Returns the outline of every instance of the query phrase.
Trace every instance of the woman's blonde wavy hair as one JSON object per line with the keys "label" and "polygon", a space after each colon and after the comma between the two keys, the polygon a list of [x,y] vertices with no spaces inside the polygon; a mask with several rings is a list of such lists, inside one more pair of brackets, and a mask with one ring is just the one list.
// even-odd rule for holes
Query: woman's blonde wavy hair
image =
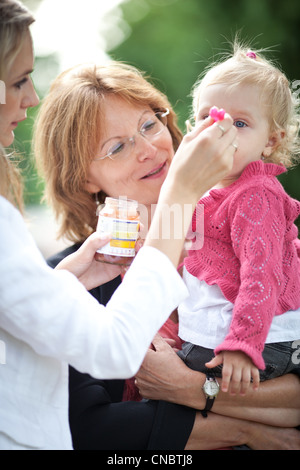
{"label": "woman's blonde wavy hair", "polygon": [[[167,125],[173,140],[174,150],[178,148],[182,135],[176,122],[176,116],[167,98],[159,91],[145,78],[144,74],[132,66],[119,62],[112,61],[106,65],[85,64],[74,67],[61,74],[53,83],[49,93],[42,103],[36,122],[34,132],[34,152],[38,168],[46,183],[45,198],[53,208],[57,219],[60,219],[60,227],[59,236],[63,236],[74,242],[82,242],[95,230],[97,221],[95,195],[88,193],[85,188],[90,163],[97,150],[101,136],[101,125],[104,118],[101,105],[109,94],[120,97],[131,103],[148,106],[156,112],[166,108],[170,109]],[[100,203],[104,202],[106,195],[101,191],[98,196]]]}
{"label": "woman's blonde wavy hair", "polygon": [[[1,0],[0,5],[0,79],[5,83],[9,74],[9,71],[22,46],[23,41],[28,31],[29,27],[34,21],[32,14],[19,2],[15,0]],[[23,188],[19,172],[14,163],[11,155],[7,155],[3,147],[0,144],[0,194],[6,198],[15,205],[22,211],[23,209]],[[5,104],[0,104],[0,106],[5,106]]]}
{"label": "woman's blonde wavy hair", "polygon": [[[264,58],[264,50],[257,51],[242,43],[237,38],[233,45],[233,53],[219,61],[214,63],[205,69],[193,87],[193,112],[196,116],[202,89],[210,85],[217,84],[224,84],[228,85],[228,91],[243,84],[247,84],[256,85],[261,95],[262,102],[269,107],[270,128],[270,132],[284,130],[284,137],[269,158],[265,158],[266,161],[284,165],[287,169],[294,164],[298,163],[300,150],[299,139],[299,124],[300,120],[299,111],[299,102],[292,90],[291,84],[285,74],[271,61]],[[249,56],[247,54],[250,50],[256,55]]]}

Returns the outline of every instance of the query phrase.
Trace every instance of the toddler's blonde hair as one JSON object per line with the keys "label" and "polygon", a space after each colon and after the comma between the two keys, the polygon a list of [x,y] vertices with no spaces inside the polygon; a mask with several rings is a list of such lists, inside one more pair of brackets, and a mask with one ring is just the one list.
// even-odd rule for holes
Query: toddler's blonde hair
{"label": "toddler's blonde hair", "polygon": [[241,85],[248,84],[257,85],[263,101],[269,108],[270,128],[270,132],[283,130],[284,136],[272,154],[266,158],[266,161],[284,165],[287,169],[299,161],[300,150],[299,141],[299,125],[300,121],[299,110],[299,103],[295,93],[292,93],[289,81],[285,74],[275,65],[270,60],[266,59],[260,51],[251,50],[255,55],[249,54],[250,48],[236,40],[233,45],[233,53],[221,61],[210,65],[198,79],[193,88],[192,96],[193,98],[193,112],[196,117],[202,90],[210,85],[217,84],[227,84],[229,91]]}

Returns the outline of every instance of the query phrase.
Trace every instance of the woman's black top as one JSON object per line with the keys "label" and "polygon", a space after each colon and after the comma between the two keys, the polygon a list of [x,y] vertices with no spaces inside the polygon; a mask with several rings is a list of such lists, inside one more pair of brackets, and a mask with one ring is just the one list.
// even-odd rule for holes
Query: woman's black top
{"label": "woman's black top", "polygon": [[[103,380],[95,379],[87,374],[83,374],[70,367],[69,372],[69,417],[74,449],[79,450],[183,450],[193,427],[196,411],[190,408],[162,401],[152,401],[144,400],[140,402],[122,401],[124,380]],[[121,281],[119,277],[97,288],[91,290],[90,292],[101,304],[106,305]],[[76,251],[81,245],[77,244],[49,258],[47,263],[53,268],[68,255]]]}

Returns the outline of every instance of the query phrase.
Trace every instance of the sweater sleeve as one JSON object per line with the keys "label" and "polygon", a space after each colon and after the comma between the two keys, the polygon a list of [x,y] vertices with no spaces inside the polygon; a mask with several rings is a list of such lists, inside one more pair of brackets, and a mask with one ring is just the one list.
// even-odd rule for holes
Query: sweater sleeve
{"label": "sweater sleeve", "polygon": [[65,271],[54,271],[47,266],[29,234],[19,213],[6,201],[0,197],[0,278],[0,327],[15,337],[29,344],[38,354],[59,359],[72,365],[78,370],[100,378],[124,378],[133,376],[137,371],[154,335],[181,300],[187,296],[187,289],[169,259],[155,248],[143,247],[138,254],[119,289],[115,293],[106,308],[100,305],[84,288],[73,275]]}
{"label": "sweater sleeve", "polygon": [[245,190],[240,198],[232,203],[230,213],[232,246],[240,264],[240,286],[237,298],[234,303],[233,316],[229,332],[223,343],[216,348],[215,353],[227,350],[240,350],[247,354],[259,369],[264,369],[265,365],[262,356],[265,342],[272,320],[275,314],[278,298],[284,286],[284,281],[282,268],[283,256],[283,244],[286,227],[284,209],[281,198],[263,187]]}

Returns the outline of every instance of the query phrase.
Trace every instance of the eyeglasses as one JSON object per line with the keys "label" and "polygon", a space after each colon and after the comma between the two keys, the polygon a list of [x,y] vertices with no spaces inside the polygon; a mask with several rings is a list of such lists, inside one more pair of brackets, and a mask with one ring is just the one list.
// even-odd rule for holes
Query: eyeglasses
{"label": "eyeglasses", "polygon": [[[154,139],[163,132],[167,125],[167,117],[169,113],[169,109],[165,108],[167,109],[163,112],[158,112],[150,116],[147,116],[142,123],[137,133],[148,140]],[[125,138],[118,139],[112,144],[105,155],[94,158],[93,160],[96,161],[102,160],[108,157],[112,160],[119,159],[124,159],[128,157],[132,149],[135,144],[135,136],[129,138],[123,137]]]}

